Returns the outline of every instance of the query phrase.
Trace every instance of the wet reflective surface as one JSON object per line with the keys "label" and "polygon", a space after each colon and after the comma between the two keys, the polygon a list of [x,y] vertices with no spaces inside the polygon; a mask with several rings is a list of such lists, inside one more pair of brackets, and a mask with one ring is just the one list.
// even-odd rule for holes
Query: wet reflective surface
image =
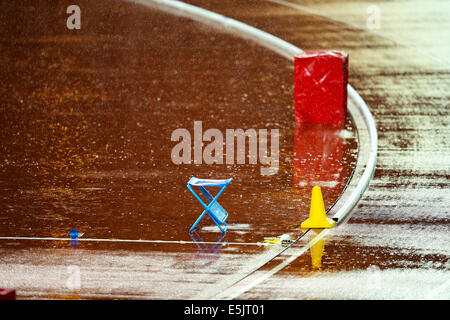
{"label": "wet reflective surface", "polygon": [[[200,207],[184,187],[190,175],[237,178],[222,196],[222,203],[230,213],[230,230],[222,241],[261,241],[262,237],[278,235],[290,227],[297,231],[309,208],[309,194],[295,174],[307,164],[294,156],[297,141],[293,121],[291,64],[261,48],[190,22],[162,16],[150,10],[127,5],[80,4],[86,9],[81,31],[74,35],[65,29],[67,1],[49,8],[43,1],[22,2],[1,3],[2,61],[1,78],[2,124],[11,130],[1,130],[1,234],[24,236],[66,236],[74,226],[89,237],[156,239],[156,235],[169,239],[192,241],[185,245],[94,242],[80,242],[75,249],[67,242],[1,240],[2,283],[18,289],[18,297],[87,298],[175,298],[210,297],[254,269],[280,248],[256,245],[215,245],[221,236],[206,220],[198,234],[209,244],[195,243],[186,230],[200,213]],[[339,1],[294,2],[332,17],[321,16],[268,1],[216,1],[190,0],[193,3],[268,31],[306,50],[333,49],[348,51],[350,58],[349,83],[360,93],[373,112],[379,133],[379,155],[376,175],[348,223],[332,230],[324,240],[275,275],[243,294],[240,298],[277,299],[387,299],[449,299],[449,151],[448,64],[443,63],[447,50],[448,19],[445,1],[382,2],[381,36],[363,29],[369,2]],[[192,133],[194,120],[203,120],[204,128],[280,128],[280,172],[274,177],[260,177],[259,166],[175,166],[169,161],[171,144],[165,144],[174,128],[186,128]],[[69,265],[80,266],[81,289],[72,291],[67,285]],[[324,188],[325,203],[329,207],[332,193]],[[316,234],[310,232],[299,244],[307,244]],[[317,169],[322,164],[313,160],[308,167]],[[287,212],[273,224],[273,215]],[[259,66],[253,63],[255,55],[263,61]],[[174,212],[173,207],[183,211],[183,216]],[[334,181],[346,181],[345,174]],[[285,255],[296,254],[293,247]],[[315,159],[322,154],[314,149]],[[260,272],[272,269],[271,263]],[[217,71],[217,61],[224,67]],[[279,192],[266,188],[273,185]]]}
{"label": "wet reflective surface", "polygon": [[[349,117],[342,127],[307,125],[295,128],[293,106],[293,67],[291,62],[252,43],[190,21],[126,2],[82,2],[82,30],[68,30],[65,25],[68,0],[50,4],[45,1],[11,1],[0,4],[2,50],[0,54],[1,103],[0,180],[0,236],[5,237],[45,237],[68,238],[71,229],[84,233],[80,241],[1,239],[0,246],[2,286],[16,288],[18,298],[175,298],[208,297],[244,275],[281,250],[279,246],[262,245],[263,238],[288,233],[293,239],[300,234],[299,224],[308,216],[312,185],[321,185],[326,207],[330,207],[339,196],[351,175],[357,154],[356,134]],[[173,164],[170,154],[176,143],[170,139],[174,130],[185,127],[194,137],[194,121],[202,121],[203,131],[213,128],[225,133],[226,129],[280,129],[278,174],[261,176],[261,164]],[[195,235],[187,232],[203,209],[185,186],[191,176],[203,178],[234,178],[219,200],[229,213],[229,231],[223,236],[207,216],[201,222]],[[72,265],[81,273],[81,288],[73,291],[67,283]],[[164,243],[105,241],[82,241],[84,239],[158,240]]]}
{"label": "wet reflective surface", "polygon": [[[245,298],[276,297],[280,298],[349,299],[448,299],[450,295],[449,270],[450,247],[449,220],[449,146],[447,140],[450,118],[448,105],[450,81],[448,61],[448,1],[406,1],[375,3],[368,1],[288,1],[257,2],[209,1],[188,1],[212,9],[270,32],[306,50],[328,49],[332,48],[348,52],[350,59],[349,83],[358,91],[369,106],[377,124],[379,139],[378,163],[374,178],[348,223],[335,229],[327,237],[322,256],[321,268],[314,268],[309,251],[279,273],[240,297]],[[367,30],[368,6],[375,4],[381,8],[381,29]]]}

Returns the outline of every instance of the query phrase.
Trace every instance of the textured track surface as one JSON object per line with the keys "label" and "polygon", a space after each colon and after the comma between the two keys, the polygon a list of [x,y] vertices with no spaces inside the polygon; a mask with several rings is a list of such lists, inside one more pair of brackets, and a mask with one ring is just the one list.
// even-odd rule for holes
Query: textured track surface
{"label": "textured track surface", "polygon": [[[290,61],[251,42],[198,23],[124,1],[98,2],[87,1],[80,3],[83,18],[81,30],[68,30],[65,25],[67,2],[17,2],[2,3],[2,54],[1,89],[3,130],[1,144],[1,237],[66,237],[73,227],[84,233],[84,238],[151,240],[156,242],[83,241],[79,242],[1,238],[1,286],[16,288],[19,298],[41,297],[122,298],[176,298],[209,297],[261,264],[280,250],[279,246],[261,246],[262,238],[288,233],[295,239],[300,233],[299,226],[308,213],[311,184],[322,185],[327,207],[334,202],[350,177],[356,156],[356,134],[349,118],[344,127],[307,126],[295,128],[293,115],[292,80],[293,67]],[[171,134],[176,129],[185,128],[194,136],[194,121],[202,121],[203,132],[213,127],[225,135],[226,129],[270,129],[280,129],[280,161],[277,175],[261,176],[261,164],[237,164],[237,156],[232,164],[175,165],[171,159]],[[198,234],[189,235],[188,230],[202,210],[185,184],[192,175],[202,178],[234,178],[219,201],[229,212],[229,231],[223,236],[207,216],[199,225]],[[74,274],[80,276],[80,290],[71,290],[66,282]]]}
{"label": "textured track surface", "polygon": [[[193,120],[219,105],[263,106],[254,110],[251,122],[244,112],[240,118],[227,117],[226,123],[213,122],[214,111],[209,112],[207,127],[229,128],[276,124],[281,128],[288,127],[292,110],[290,65],[287,61],[246,41],[238,40],[193,23],[183,23],[182,27],[192,36],[201,30],[197,38],[186,38],[186,33],[175,32],[173,21],[135,5],[129,15],[130,5],[112,1],[105,15],[101,5],[89,4],[83,32],[92,25],[97,31],[78,38],[78,46],[57,33],[66,26],[50,12],[46,17],[45,1],[28,3],[20,2],[29,14],[40,12],[42,19],[21,22],[13,6],[2,4],[2,41],[7,49],[2,58],[2,120],[11,130],[2,130],[2,197],[2,232],[15,235],[63,236],[73,223],[72,217],[79,212],[77,223],[91,236],[148,238],[148,234],[163,236],[168,239],[191,240],[184,231],[173,227],[172,219],[161,217],[164,227],[151,229],[151,213],[170,208],[183,208],[182,202],[150,201],[149,191],[159,192],[148,179],[159,183],[166,172],[174,171],[159,163],[156,175],[147,159],[158,159],[157,153],[171,152],[147,143],[153,135],[144,129],[158,118],[158,125],[191,128]],[[375,177],[349,222],[332,231],[324,242],[272,277],[242,294],[239,298],[273,299],[278,298],[449,298],[449,169],[449,89],[448,45],[445,41],[449,23],[444,2],[434,1],[432,6],[420,1],[381,4],[381,28],[375,33],[364,30],[369,2],[337,1],[302,2],[302,7],[268,1],[192,0],[188,2],[242,21],[275,35],[303,49],[336,49],[350,53],[350,83],[366,101],[375,117],[379,134],[379,159]],[[254,246],[243,249],[230,246],[216,253],[201,252],[196,246],[101,244],[81,243],[75,251],[65,243],[11,241],[2,243],[2,282],[23,289],[23,297],[64,297],[177,298],[210,297],[256,266],[277,249]],[[254,181],[243,194],[250,196],[241,202],[235,189],[224,200],[231,209],[237,203],[267,207],[268,213],[259,218],[266,227],[256,232],[252,229],[250,210],[227,236],[229,241],[259,241],[268,229],[275,234],[299,225],[298,205],[308,206],[308,193],[289,193],[291,163],[287,163],[274,183],[283,189],[279,195],[264,196],[264,181]],[[144,106],[160,103],[180,111],[187,101],[208,102],[208,107],[197,111],[192,104],[192,118],[176,117],[178,124],[154,111],[142,117]],[[188,76],[192,91],[184,100],[185,89],[177,95],[167,95],[163,89],[172,84],[175,90],[185,81],[151,83],[151,75],[143,70],[167,70],[158,77]],[[195,70],[206,52],[227,65],[219,74]],[[79,266],[81,273],[81,290],[67,289],[68,266]],[[265,106],[278,105],[285,123],[277,116],[268,120],[265,113],[255,116]],[[170,190],[195,207],[195,201],[184,191],[184,182]],[[74,126],[67,126],[63,120],[76,113],[89,115]],[[292,129],[283,135],[288,159],[294,133]],[[152,24],[159,16],[163,26],[174,38],[168,39]],[[224,83],[220,90],[210,84],[228,76],[241,81]],[[281,209],[288,213],[274,226],[271,215]],[[226,87],[239,93],[210,100]],[[118,151],[110,164],[106,160],[106,145]],[[56,16],[63,18],[69,2],[60,2]],[[203,235],[214,242],[219,235],[206,228]],[[43,107],[54,107],[50,115],[36,116]],[[189,52],[190,61],[186,66],[186,55],[174,49],[181,47]],[[130,144],[129,132],[133,132],[142,139]],[[241,177],[260,171],[249,166]],[[263,87],[265,83],[282,83],[284,87]],[[43,138],[43,146],[32,141],[36,136]],[[122,219],[119,225],[110,221],[109,216]],[[60,222],[46,230],[47,221],[55,221]],[[102,217],[82,213],[103,211]],[[14,220],[18,211],[25,215],[22,220]],[[172,74],[174,65],[181,67],[178,75]],[[182,219],[184,225],[193,220],[191,215]],[[60,77],[42,85],[50,75]],[[191,49],[193,40],[204,45]],[[71,145],[80,146],[80,150],[65,149]],[[86,131],[95,140],[84,140]],[[24,26],[29,37],[21,38]],[[229,167],[229,173],[243,172]],[[148,170],[148,176],[141,177],[142,170]],[[142,213],[142,221],[136,218],[135,213]],[[29,189],[19,187],[24,180]],[[105,181],[112,186],[103,190]],[[19,136],[23,129],[29,136]],[[115,47],[110,56],[104,53]],[[153,58],[143,59],[144,52]],[[53,127],[40,128],[39,123]],[[211,41],[216,49],[211,54]],[[99,13],[89,18],[89,12]]]}
{"label": "textured track surface", "polygon": [[313,272],[311,257],[306,255],[267,282],[247,293],[242,298],[272,297],[287,298],[450,298],[449,270],[450,264],[449,202],[450,148],[447,139],[450,133],[450,110],[449,105],[450,69],[448,63],[448,34],[449,30],[448,3],[437,1],[430,3],[423,1],[384,3],[379,4],[381,15],[380,29],[367,31],[368,7],[374,3],[367,1],[295,1],[281,3],[254,1],[189,1],[189,2],[237,19],[280,37],[305,50],[334,48],[350,53],[350,69],[349,82],[359,92],[374,114],[379,136],[379,158],[375,176],[348,224],[335,230],[326,243],[319,272]]}

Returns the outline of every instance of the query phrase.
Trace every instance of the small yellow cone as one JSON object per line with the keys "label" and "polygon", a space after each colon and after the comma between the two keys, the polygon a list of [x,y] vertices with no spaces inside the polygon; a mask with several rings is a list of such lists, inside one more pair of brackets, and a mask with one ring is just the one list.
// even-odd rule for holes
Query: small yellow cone
{"label": "small yellow cone", "polygon": [[321,191],[320,187],[316,186],[312,188],[312,194],[310,211],[309,218],[301,223],[301,229],[320,228],[331,228],[335,225],[335,221],[326,217],[326,213]]}

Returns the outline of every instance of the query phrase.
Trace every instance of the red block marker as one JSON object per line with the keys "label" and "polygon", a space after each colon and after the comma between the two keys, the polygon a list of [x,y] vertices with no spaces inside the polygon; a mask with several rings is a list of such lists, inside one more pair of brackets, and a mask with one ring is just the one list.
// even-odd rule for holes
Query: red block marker
{"label": "red block marker", "polygon": [[308,51],[295,56],[294,65],[294,80],[295,88],[294,92],[295,104],[295,116],[296,122],[317,123],[343,123],[347,113],[347,94],[348,72],[348,54],[337,51]]}
{"label": "red block marker", "polygon": [[15,290],[5,289],[0,288],[0,300],[16,300],[16,294]]}

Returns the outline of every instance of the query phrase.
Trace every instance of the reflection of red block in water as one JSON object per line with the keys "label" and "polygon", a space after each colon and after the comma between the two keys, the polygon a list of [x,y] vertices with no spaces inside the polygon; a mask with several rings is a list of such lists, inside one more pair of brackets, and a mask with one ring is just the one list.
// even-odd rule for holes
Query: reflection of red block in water
{"label": "reflection of red block in water", "polygon": [[294,188],[319,186],[327,188],[333,188],[342,183],[344,171],[343,162],[344,146],[343,144],[344,140],[340,133],[343,128],[341,124],[318,124],[306,123],[304,124],[297,124],[295,129],[294,146],[295,155],[293,159],[293,184]]}
{"label": "reflection of red block in water", "polygon": [[16,300],[16,294],[15,290],[5,289],[0,288],[0,300]]}
{"label": "reflection of red block in water", "polygon": [[311,51],[304,52],[296,56],[294,62],[294,79],[295,89],[294,93],[295,103],[295,116],[296,122],[325,123],[343,123],[347,113],[347,94],[348,72],[348,54],[337,51]]}

